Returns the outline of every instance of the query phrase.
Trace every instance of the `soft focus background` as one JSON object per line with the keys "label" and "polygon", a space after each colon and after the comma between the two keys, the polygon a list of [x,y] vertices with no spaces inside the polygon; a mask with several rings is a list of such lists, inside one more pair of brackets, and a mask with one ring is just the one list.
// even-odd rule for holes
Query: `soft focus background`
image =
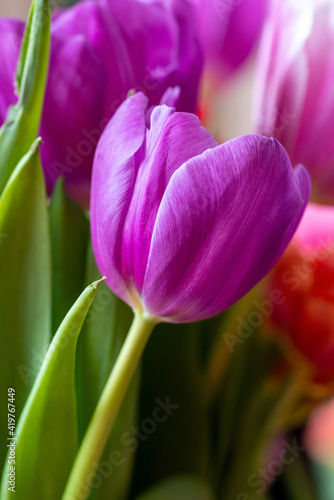
{"label": "soft focus background", "polygon": [[214,131],[218,141],[222,142],[243,134],[254,133],[254,128],[252,124],[252,100],[254,80],[255,64],[255,57],[254,53],[230,79],[221,90],[218,99],[216,116],[219,126],[218,134]]}
{"label": "soft focus background", "polygon": [[[122,441],[129,466],[124,472],[124,484],[112,474],[91,500],[119,497],[110,493],[112,487],[128,489],[132,483],[132,497],[150,488],[158,481],[185,471],[202,478],[210,470],[210,479],[220,498],[240,500],[269,500],[269,496],[255,496],[255,487],[271,488],[270,500],[334,500],[334,430],[333,419],[334,401],[326,401],[334,392],[332,364],[334,349],[333,227],[334,208],[326,209],[312,205],[305,220],[305,230],[315,244],[306,249],[296,237],[270,276],[226,314],[199,324],[182,325],[171,331],[171,325],[159,325],[159,332],[150,342],[144,355],[140,399],[140,412],[136,414],[139,385],[136,379],[118,420],[123,424],[110,439],[105,454],[119,445],[120,435],[138,421],[142,425],[155,410],[157,398],[168,397],[182,408],[147,440],[146,432],[136,455]],[[219,143],[244,134],[256,133],[274,135],[298,122],[288,106],[275,100],[272,107],[264,105],[264,118],[277,120],[268,131],[259,130],[252,121],[255,84],[257,47],[253,49],[246,61],[227,77],[217,81],[207,67],[203,73],[199,101],[193,108]],[[99,277],[89,240],[89,221],[77,205],[65,196],[64,185],[59,184],[50,205],[50,223],[52,238],[52,296],[62,300],[52,299],[52,331],[56,331],[62,319],[81,291],[84,283],[89,283]],[[72,165],[63,171],[77,172],[68,151],[76,153],[82,141],[81,135],[92,137],[103,120],[95,97],[103,94],[106,73],[94,71],[91,59],[64,51],[70,58],[55,57],[53,78],[46,101],[51,103],[42,119],[51,118],[45,130],[47,140],[55,138],[54,154],[58,146],[58,131],[62,129],[72,105],[57,112],[52,92],[61,98],[67,87],[72,98],[75,121],[69,133],[59,134],[60,150],[65,151],[63,163]],[[102,284],[102,290],[108,294],[106,302],[98,304],[83,327],[77,355],[80,431],[83,435],[109,372],[130,324],[129,309]],[[0,0],[0,16],[26,19],[31,0]],[[96,144],[94,137],[88,153],[80,153],[78,161],[92,162]],[[53,7],[68,7],[79,0],[50,0]],[[74,92],[86,78],[88,99],[75,99],[85,92]],[[73,268],[77,276],[63,279],[61,263],[65,271]],[[274,291],[282,292],[284,300],[277,304],[270,294]],[[298,451],[286,461],[282,459],[297,442]],[[298,0],[275,0],[275,5],[294,5]],[[316,158],[322,158],[320,142],[314,139]],[[218,0],[230,6],[239,7],[241,0]],[[107,338],[110,343],[102,354],[99,338]],[[69,468],[65,460],[58,472],[67,477]],[[140,66],[140,58],[135,51],[130,63]],[[9,38],[3,29],[3,45],[9,47]],[[315,407],[315,412],[307,428],[308,415]],[[193,51],[195,62],[200,66],[198,51]],[[207,363],[209,376],[201,380]],[[331,372],[327,389],[325,371]],[[163,16],[158,32],[167,22]],[[195,495],[176,497],[194,500]],[[252,227],[252,235],[263,234]],[[73,66],[75,79],[67,69]],[[311,110],[320,115],[317,104]],[[67,296],[68,282],[74,282]],[[42,426],[36,425],[37,432],[43,433]],[[53,37],[53,47],[57,47],[57,38]],[[82,110],[87,123],[80,119]],[[253,10],[257,0],[250,0]],[[65,86],[57,85],[63,77]],[[89,101],[88,110],[81,104]],[[28,386],[20,372],[21,382]],[[44,140],[44,128],[39,131]],[[148,35],[155,30],[145,29]],[[137,500],[152,498],[139,496]],[[124,83],[119,77],[120,89]],[[167,37],[161,36],[162,45]]]}
{"label": "soft focus background", "polygon": [[0,6],[0,16],[14,17],[18,17],[25,18],[27,15],[30,3],[30,0],[2,0]]}
{"label": "soft focus background", "polygon": [[[255,58],[254,54],[232,77],[221,92],[218,98],[217,107],[217,115],[219,122],[220,129],[214,131],[219,141],[227,140],[240,135],[255,132],[252,126],[251,109],[252,94],[253,90]],[[0,16],[15,17],[26,18],[31,1],[27,0],[1,0],[0,9]],[[56,5],[66,5],[70,3],[65,0],[58,0],[58,2],[52,2]]]}

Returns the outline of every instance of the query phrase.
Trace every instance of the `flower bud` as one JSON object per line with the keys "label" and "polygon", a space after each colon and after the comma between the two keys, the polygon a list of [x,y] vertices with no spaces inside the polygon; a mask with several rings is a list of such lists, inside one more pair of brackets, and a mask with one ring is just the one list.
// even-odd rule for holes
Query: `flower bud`
{"label": "flower bud", "polygon": [[307,171],[301,165],[293,171],[287,153],[276,140],[254,135],[240,137],[221,145],[203,128],[195,115],[177,112],[172,107],[156,106],[151,115],[150,127],[146,126],[148,99],[141,93],[137,93],[125,101],[117,111],[102,134],[94,159],[91,200],[91,226],[93,247],[98,266],[112,290],[135,310],[171,322],[188,322],[200,320],[220,313],[242,297],[266,274],[282,254],[295,230],[308,200],[310,185]]}

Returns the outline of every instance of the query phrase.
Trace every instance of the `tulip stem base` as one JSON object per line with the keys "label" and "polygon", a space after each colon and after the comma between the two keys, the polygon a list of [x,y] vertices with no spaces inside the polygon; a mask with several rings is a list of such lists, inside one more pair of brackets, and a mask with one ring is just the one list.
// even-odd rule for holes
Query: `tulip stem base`
{"label": "tulip stem base", "polygon": [[157,323],[150,319],[144,317],[140,314],[136,314],[120,353],[114,366],[98,403],[76,458],[62,500],[85,500],[90,492],[92,480],[122,402],[151,333]]}

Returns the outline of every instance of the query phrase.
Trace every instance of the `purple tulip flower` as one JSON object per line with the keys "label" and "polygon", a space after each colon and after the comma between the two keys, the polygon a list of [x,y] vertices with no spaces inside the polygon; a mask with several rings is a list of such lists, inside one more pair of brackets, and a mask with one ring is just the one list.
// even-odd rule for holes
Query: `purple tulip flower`
{"label": "purple tulip flower", "polygon": [[187,322],[200,320],[220,313],[241,298],[267,273],[284,251],[296,228],[309,198],[310,186],[309,175],[302,165],[293,170],[286,151],[276,140],[254,135],[240,137],[221,145],[203,128],[195,115],[177,112],[172,107],[156,106],[151,115],[150,128],[146,126],[148,99],[140,92],[123,102],[107,126],[98,144],[94,161],[91,197],[91,227],[94,252],[101,273],[107,276],[107,282],[112,290],[135,310],[167,322]]}
{"label": "purple tulip flower", "polygon": [[334,124],[334,59],[332,47],[334,46],[334,4],[332,0],[273,0],[261,41],[258,65],[254,110],[256,129],[258,133],[275,137],[283,144],[290,156],[292,164],[302,163],[309,169],[316,189],[334,199],[334,143],[332,135]]}
{"label": "purple tulip flower", "polygon": [[218,81],[224,80],[237,70],[247,57],[251,51],[259,37],[262,28],[265,15],[267,0],[191,0],[196,9],[198,25],[206,63],[211,75]]}
{"label": "purple tulip flower", "polygon": [[[60,174],[64,176],[68,192],[83,206],[88,206],[92,164],[96,145],[102,131],[112,115],[131,89],[143,91],[149,98],[151,106],[171,96],[167,91],[169,87],[178,85],[180,92],[177,102],[178,110],[195,111],[198,87],[202,64],[202,59],[191,6],[184,0],[96,0],[84,0],[73,7],[54,13],[51,30],[51,60],[40,133],[45,144],[41,147],[42,162],[49,194]],[[15,103],[17,98],[14,92],[14,76],[24,25],[23,21],[2,19],[0,23],[0,41],[2,49],[0,56],[1,75],[0,80],[0,126],[5,119],[9,104]]]}

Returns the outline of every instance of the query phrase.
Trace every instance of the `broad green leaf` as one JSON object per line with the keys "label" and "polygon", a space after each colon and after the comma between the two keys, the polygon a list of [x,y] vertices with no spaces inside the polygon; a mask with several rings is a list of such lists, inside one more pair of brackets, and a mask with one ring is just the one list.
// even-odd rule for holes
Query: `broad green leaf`
{"label": "broad green leaf", "polygon": [[[104,282],[100,288],[93,305],[87,317],[79,340],[77,357],[78,361],[77,380],[81,436],[84,434],[100,396],[132,322],[133,314],[129,307],[125,304],[112,293]],[[132,446],[129,446],[122,436],[130,430],[136,423],[137,416],[139,381],[138,372],[130,386],[113,428],[98,469],[94,487],[90,498],[96,500],[104,500],[108,498],[114,498],[120,500],[127,498],[130,485],[135,454]],[[87,265],[87,280],[89,281],[97,278],[100,274],[97,269],[91,247],[90,248]]]}
{"label": "broad green leaf", "polygon": [[202,480],[198,478],[189,476],[178,476],[167,480],[159,484],[135,499],[138,500],[214,500],[214,497],[208,485]]}
{"label": "broad green leaf", "polygon": [[51,240],[52,270],[52,333],[56,332],[62,320],[69,309],[79,295],[85,284],[85,274],[87,247],[89,238],[89,223],[88,219],[80,207],[67,194],[64,188],[63,180],[60,180],[57,184],[53,193],[49,207]]}
{"label": "broad green leaf", "polygon": [[16,168],[0,198],[0,277],[0,372],[0,402],[2,410],[0,411],[1,461],[2,466],[6,449],[7,429],[7,394],[8,387],[16,390],[16,419],[18,418],[37,374],[50,341],[50,311],[51,307],[50,258],[49,232],[47,216],[46,193],[38,154],[38,140]]}
{"label": "broad green leaf", "polygon": [[[100,280],[87,287],[64,319],[51,344],[23,411],[17,428],[16,455],[15,463],[16,481],[15,493],[18,499],[31,500],[60,500],[69,473],[78,448],[78,436],[77,413],[75,386],[75,360],[77,340],[85,317],[97,291]],[[1,500],[12,498],[6,483],[7,468],[5,468],[2,481]]]}
{"label": "broad green leaf", "polygon": [[143,363],[138,441],[139,445],[137,455],[134,481],[138,491],[146,489],[155,482],[176,474],[192,474],[203,477],[207,475],[209,464],[209,419],[204,382],[200,368],[201,358],[199,343],[201,332],[201,324],[178,325],[162,324],[156,327],[149,341],[143,356]]}
{"label": "broad green leaf", "polygon": [[0,130],[0,194],[3,190],[19,160],[24,156],[35,139],[38,133],[44,97],[45,85],[48,71],[50,36],[50,0],[33,0],[28,22],[21,47],[21,52],[17,72],[17,88],[19,92],[18,103],[10,108],[6,121]]}

